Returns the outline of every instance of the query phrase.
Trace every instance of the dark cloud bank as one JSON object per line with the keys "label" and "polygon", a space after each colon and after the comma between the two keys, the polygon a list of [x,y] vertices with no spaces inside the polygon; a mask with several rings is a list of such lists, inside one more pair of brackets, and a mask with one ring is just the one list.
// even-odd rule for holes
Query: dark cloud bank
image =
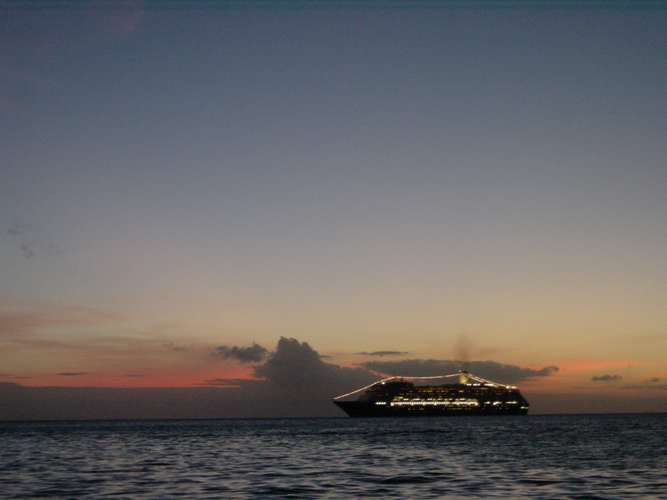
{"label": "dark cloud bank", "polygon": [[384,350],[382,351],[365,351],[354,353],[358,355],[373,356],[381,357],[390,356],[398,356],[410,354],[408,352],[398,351]]}
{"label": "dark cloud bank", "polygon": [[226,346],[221,346],[217,347],[213,354],[221,357],[225,359],[234,359],[242,363],[260,362],[265,358],[268,353],[267,349],[256,343],[253,343],[250,347]]}
{"label": "dark cloud bank", "polygon": [[370,361],[363,364],[366,368],[383,374],[413,376],[423,376],[447,374],[454,373],[463,367],[475,374],[502,383],[513,384],[534,377],[542,377],[552,375],[558,371],[558,367],[550,366],[537,370],[490,361],[470,361],[463,363],[459,361],[430,359],[426,360],[416,359],[411,360],[389,361]]}
{"label": "dark cloud bank", "polygon": [[[295,339],[281,338],[275,351],[271,352],[256,344],[249,347],[217,349],[214,354],[240,360],[265,359],[254,367],[257,380],[231,379],[216,379],[205,381],[198,387],[184,388],[75,388],[49,387],[29,388],[11,383],[0,383],[0,419],[168,418],[244,417],[343,416],[331,402],[332,397],[359,387],[378,378],[374,371],[408,374],[438,373],[456,371],[461,364],[453,361],[423,360],[385,361],[370,361],[358,367],[343,367],[323,361],[322,356],[304,342]],[[557,371],[555,367],[533,370],[489,361],[477,362],[468,362],[468,369],[482,376],[508,383],[514,383],[534,377],[548,376]],[[528,394],[535,411],[559,411],[551,395],[534,398]],[[591,407],[591,400],[580,411],[610,411],[609,402],[602,402],[599,407]]]}

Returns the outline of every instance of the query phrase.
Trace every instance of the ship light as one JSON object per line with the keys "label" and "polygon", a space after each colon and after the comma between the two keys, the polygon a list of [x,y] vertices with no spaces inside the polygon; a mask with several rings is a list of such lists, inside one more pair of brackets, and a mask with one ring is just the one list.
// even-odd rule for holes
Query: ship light
{"label": "ship light", "polygon": [[395,401],[389,402],[390,406],[479,406],[479,401],[472,399],[463,399],[459,400],[430,400],[432,401],[422,400]]}

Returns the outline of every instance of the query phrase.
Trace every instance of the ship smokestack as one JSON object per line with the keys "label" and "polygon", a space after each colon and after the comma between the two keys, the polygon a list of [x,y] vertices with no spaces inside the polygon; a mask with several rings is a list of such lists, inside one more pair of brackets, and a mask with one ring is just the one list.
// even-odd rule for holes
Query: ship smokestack
{"label": "ship smokestack", "polygon": [[464,385],[466,385],[468,383],[469,379],[468,372],[465,370],[460,370],[459,373],[459,384]]}

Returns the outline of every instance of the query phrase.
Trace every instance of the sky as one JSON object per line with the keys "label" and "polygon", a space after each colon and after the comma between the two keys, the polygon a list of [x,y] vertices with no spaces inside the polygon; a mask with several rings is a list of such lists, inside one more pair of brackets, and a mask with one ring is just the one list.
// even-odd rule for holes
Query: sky
{"label": "sky", "polygon": [[[340,414],[327,398],[366,383],[380,373],[410,375],[426,368],[450,370],[464,362],[484,376],[519,385],[537,412],[618,411],[667,411],[667,165],[667,31],[667,9],[654,2],[621,3],[550,4],[430,2],[284,3],[97,2],[76,3],[5,2],[0,8],[0,378],[0,391],[18,399],[0,406],[0,418],[286,415]],[[300,400],[325,396],[319,407],[301,405]],[[149,401],[127,413],[127,399]],[[166,411],[185,401],[189,410]]]}

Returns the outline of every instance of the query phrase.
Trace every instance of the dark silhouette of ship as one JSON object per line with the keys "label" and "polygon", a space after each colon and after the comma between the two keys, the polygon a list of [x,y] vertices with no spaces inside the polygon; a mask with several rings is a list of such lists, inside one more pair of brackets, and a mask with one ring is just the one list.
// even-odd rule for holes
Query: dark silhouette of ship
{"label": "dark silhouette of ship", "polygon": [[[429,377],[394,376],[382,379],[372,384],[334,398],[333,402],[351,417],[453,416],[458,415],[526,415],[530,405],[516,386],[499,384],[462,370],[455,374]],[[453,377],[458,377],[458,383],[437,385],[417,385],[426,382]],[[348,399],[356,394],[360,394],[356,400]]]}

